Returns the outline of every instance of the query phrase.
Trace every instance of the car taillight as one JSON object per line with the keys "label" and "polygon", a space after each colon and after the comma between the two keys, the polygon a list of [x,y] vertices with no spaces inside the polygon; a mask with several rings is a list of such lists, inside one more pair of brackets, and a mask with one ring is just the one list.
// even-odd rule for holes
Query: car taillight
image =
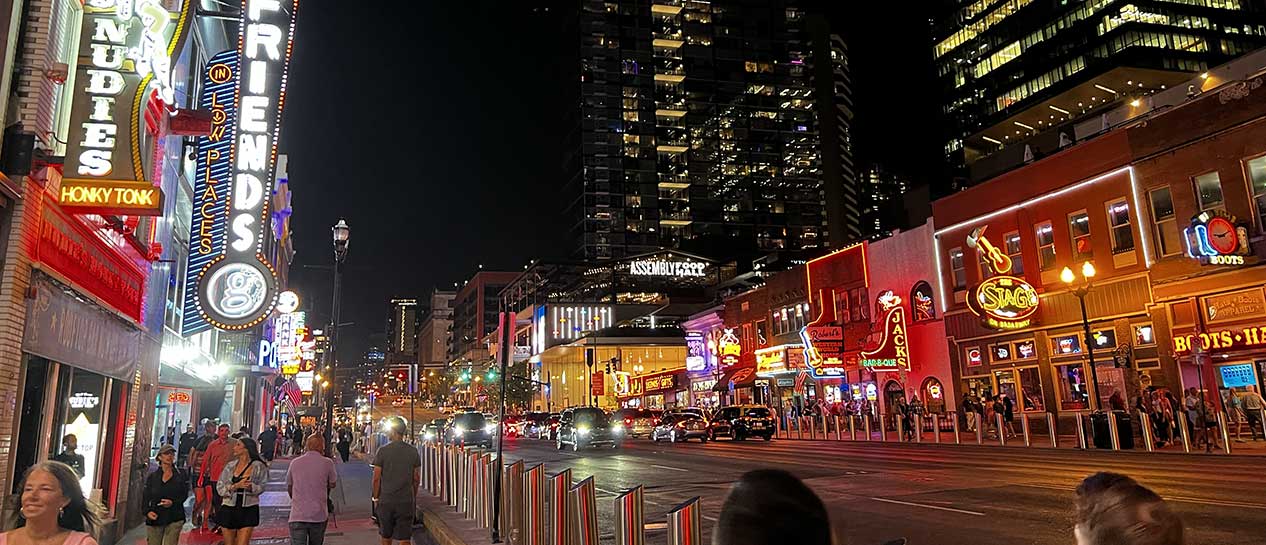
{"label": "car taillight", "polygon": [[633,420],[631,418],[627,418],[625,419],[624,420],[625,426],[628,427],[632,425]]}

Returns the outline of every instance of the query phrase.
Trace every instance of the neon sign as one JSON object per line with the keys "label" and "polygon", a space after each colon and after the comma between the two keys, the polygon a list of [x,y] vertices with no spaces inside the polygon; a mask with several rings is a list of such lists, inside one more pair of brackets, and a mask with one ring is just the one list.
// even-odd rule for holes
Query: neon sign
{"label": "neon sign", "polygon": [[707,264],[702,262],[662,260],[636,260],[630,262],[629,269],[630,274],[636,276],[698,277],[705,277]]}
{"label": "neon sign", "polygon": [[1266,326],[1250,326],[1235,330],[1225,330],[1208,333],[1192,334],[1181,336],[1175,336],[1173,340],[1175,353],[1183,355],[1193,352],[1193,347],[1201,345],[1209,349],[1226,350],[1231,350],[1256,347],[1266,345]]}
{"label": "neon sign", "polygon": [[[75,213],[90,214],[162,215],[161,191],[148,181],[142,161],[142,123],[137,122],[151,90],[156,99],[170,106],[175,103],[171,78],[171,55],[181,47],[192,16],[193,2],[149,0],[88,0],[84,3],[78,65],[70,121],[71,132],[67,143],[61,204]],[[175,6],[169,12],[166,3]]]}
{"label": "neon sign", "polygon": [[287,72],[291,54],[298,0],[293,0],[284,9],[280,0],[244,0],[241,9],[239,52],[240,71],[237,81],[237,134],[232,156],[234,172],[231,192],[228,197],[227,240],[223,252],[201,271],[198,295],[199,311],[207,321],[222,329],[235,330],[251,327],[265,319],[275,305],[277,294],[277,275],[262,252],[269,203],[275,175],[276,149],[285,97]]}
{"label": "neon sign", "polygon": [[685,334],[687,346],[686,371],[701,371],[707,369],[708,365],[706,358],[707,351],[704,334],[698,331],[690,331]]}
{"label": "neon sign", "polygon": [[1235,217],[1221,210],[1204,212],[1194,217],[1190,226],[1184,229],[1184,233],[1188,256],[1199,260],[1203,265],[1226,265],[1237,266],[1245,264],[1245,256],[1250,253],[1248,231],[1244,225],[1237,225]]}
{"label": "neon sign", "polygon": [[804,357],[803,346],[798,344],[786,344],[754,351],[757,364],[755,372],[757,376],[765,377],[778,374],[797,371],[804,363]]}
{"label": "neon sign", "polygon": [[738,364],[742,349],[740,341],[732,328],[726,328],[718,343],[719,359],[723,366],[729,367]]}
{"label": "neon sign", "polygon": [[278,297],[278,301],[275,309],[280,313],[284,314],[294,312],[298,309],[300,301],[298,296],[294,291],[288,290],[280,293]]}
{"label": "neon sign", "polygon": [[185,391],[172,391],[168,393],[167,400],[170,403],[189,404],[191,401],[191,395]]}
{"label": "neon sign", "polygon": [[888,292],[889,298],[885,301],[881,296],[880,303],[886,307],[886,313],[883,323],[883,337],[876,349],[862,352],[859,365],[877,372],[910,370],[910,363],[905,308],[901,303],[901,298]]}
{"label": "neon sign", "polygon": [[981,317],[986,326],[1000,330],[1021,329],[1032,325],[1032,318],[1039,308],[1040,300],[1035,289],[1023,279],[1009,274],[1012,268],[1012,261],[1004,252],[992,244],[984,235],[987,226],[975,229],[967,239],[967,244],[986,258],[986,264],[991,267],[996,276],[991,277],[972,287],[967,293],[966,302],[969,310],[974,314]]}

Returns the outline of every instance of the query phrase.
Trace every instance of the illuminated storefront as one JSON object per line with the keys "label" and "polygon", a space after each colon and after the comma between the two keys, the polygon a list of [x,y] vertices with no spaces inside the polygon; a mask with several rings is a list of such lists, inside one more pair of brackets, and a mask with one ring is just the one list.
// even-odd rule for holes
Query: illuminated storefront
{"label": "illuminated storefront", "polygon": [[[645,339],[589,336],[576,342],[549,348],[531,359],[532,373],[548,385],[538,389],[533,401],[533,408],[553,412],[569,407],[593,404],[606,409],[651,404],[661,407],[689,406],[688,382],[684,366],[687,350],[680,337]],[[648,377],[652,388],[649,392],[644,390]],[[601,393],[592,395],[596,383]]]}

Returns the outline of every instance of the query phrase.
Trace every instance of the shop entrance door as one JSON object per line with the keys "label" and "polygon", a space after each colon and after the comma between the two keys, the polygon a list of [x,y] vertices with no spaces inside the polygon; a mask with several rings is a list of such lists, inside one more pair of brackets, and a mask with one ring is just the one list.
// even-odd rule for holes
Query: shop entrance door
{"label": "shop entrance door", "polygon": [[55,384],[49,385],[51,364],[47,359],[30,356],[26,356],[27,361],[22,393],[22,402],[19,408],[19,431],[16,436],[14,468],[11,493],[18,493],[22,474],[40,459],[39,453],[44,452],[56,445],[50,445],[50,434],[40,432],[45,426],[46,419],[52,419],[46,413],[45,395],[51,389],[55,389]]}

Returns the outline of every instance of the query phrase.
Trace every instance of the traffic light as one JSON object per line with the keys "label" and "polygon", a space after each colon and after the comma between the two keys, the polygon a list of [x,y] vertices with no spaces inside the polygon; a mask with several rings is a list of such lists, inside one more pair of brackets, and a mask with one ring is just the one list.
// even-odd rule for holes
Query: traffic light
{"label": "traffic light", "polygon": [[489,380],[494,380],[496,376],[496,372],[495,368],[489,368],[485,375],[486,379]]}

